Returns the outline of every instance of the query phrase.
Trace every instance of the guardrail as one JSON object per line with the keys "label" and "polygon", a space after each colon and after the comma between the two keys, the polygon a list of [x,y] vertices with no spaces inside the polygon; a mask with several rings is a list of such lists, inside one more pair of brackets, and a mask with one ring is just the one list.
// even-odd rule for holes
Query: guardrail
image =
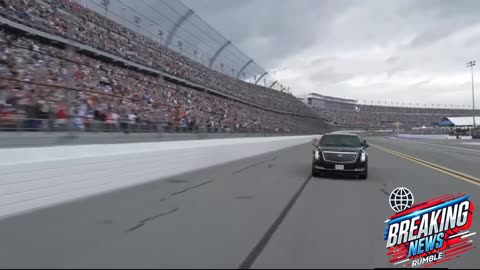
{"label": "guardrail", "polygon": [[221,127],[210,127],[198,124],[191,126],[170,125],[163,123],[136,123],[120,122],[114,123],[98,121],[85,122],[80,125],[73,122],[53,119],[36,119],[18,118],[6,123],[0,115],[0,149],[12,148],[35,147],[70,145],[114,144],[156,142],[237,138],[256,137],[279,137],[296,135],[301,133],[274,131],[266,129],[233,128]]}
{"label": "guardrail", "polygon": [[33,118],[11,117],[4,117],[0,116],[0,132],[33,132],[37,131],[48,132],[88,132],[92,133],[107,132],[140,133],[231,133],[254,134],[285,134],[294,135],[295,131],[286,133],[279,129],[255,128],[233,127],[226,126],[220,127],[212,127],[203,123],[197,124],[179,124],[160,122],[156,123],[147,121],[135,122],[130,119],[122,118],[110,121],[101,121],[85,117],[71,117],[66,119],[46,118]]}

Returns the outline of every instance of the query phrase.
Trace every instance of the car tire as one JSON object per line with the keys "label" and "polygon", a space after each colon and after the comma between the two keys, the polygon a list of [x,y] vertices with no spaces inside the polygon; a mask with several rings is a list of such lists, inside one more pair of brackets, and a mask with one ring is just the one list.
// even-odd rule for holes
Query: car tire
{"label": "car tire", "polygon": [[312,177],[320,177],[320,173],[316,171],[316,170],[312,168]]}
{"label": "car tire", "polygon": [[368,172],[367,172],[363,174],[361,174],[357,177],[359,177],[359,179],[364,180],[368,178]]}

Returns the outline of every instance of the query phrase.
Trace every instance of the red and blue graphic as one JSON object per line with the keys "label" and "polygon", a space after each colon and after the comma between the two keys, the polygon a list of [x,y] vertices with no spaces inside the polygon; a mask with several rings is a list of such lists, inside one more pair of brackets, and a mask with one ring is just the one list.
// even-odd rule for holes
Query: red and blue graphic
{"label": "red and blue graphic", "polygon": [[428,267],[456,259],[464,253],[476,248],[470,237],[477,233],[468,231],[472,224],[474,205],[470,200],[471,195],[461,193],[455,194],[448,194],[422,202],[414,204],[413,194],[406,188],[400,187],[391,192],[389,200],[391,208],[397,213],[386,220],[387,225],[384,232],[384,239],[387,243],[387,254],[390,258],[389,262],[396,266],[413,267]]}

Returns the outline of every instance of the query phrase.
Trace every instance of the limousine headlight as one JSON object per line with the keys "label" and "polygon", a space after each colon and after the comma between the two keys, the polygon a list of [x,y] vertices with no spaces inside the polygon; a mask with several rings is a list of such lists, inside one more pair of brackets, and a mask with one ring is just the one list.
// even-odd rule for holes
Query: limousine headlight
{"label": "limousine headlight", "polygon": [[320,154],[318,150],[315,150],[314,157],[317,161],[320,157]]}
{"label": "limousine headlight", "polygon": [[364,152],[362,152],[360,158],[360,162],[365,162],[366,160],[366,153]]}

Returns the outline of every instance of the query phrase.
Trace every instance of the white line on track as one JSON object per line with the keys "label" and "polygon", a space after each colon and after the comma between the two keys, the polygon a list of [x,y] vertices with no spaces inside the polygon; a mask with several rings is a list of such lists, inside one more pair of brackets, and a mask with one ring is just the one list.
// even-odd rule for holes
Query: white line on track
{"label": "white line on track", "polygon": [[464,142],[460,144],[471,145],[480,145],[480,142]]}
{"label": "white line on track", "polygon": [[413,143],[427,145],[439,147],[454,149],[459,150],[463,150],[476,152],[480,152],[480,149],[474,149],[459,147],[449,146],[437,144],[433,144],[429,143],[419,142],[411,140],[407,140],[399,139],[397,140],[407,142]]}

